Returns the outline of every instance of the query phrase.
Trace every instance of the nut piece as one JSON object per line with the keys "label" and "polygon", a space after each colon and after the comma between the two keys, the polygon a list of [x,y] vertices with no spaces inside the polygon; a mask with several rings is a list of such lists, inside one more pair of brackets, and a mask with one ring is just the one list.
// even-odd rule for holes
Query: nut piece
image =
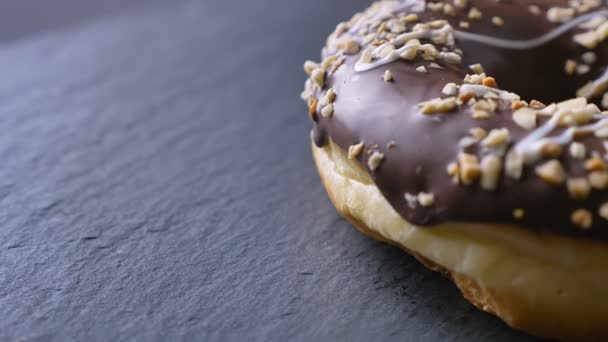
{"label": "nut piece", "polygon": [[471,65],[468,67],[476,74],[480,74],[484,73],[484,69],[482,65],[479,63]]}
{"label": "nut piece", "polygon": [[513,217],[518,220],[520,220],[524,218],[525,216],[525,211],[523,209],[519,208],[513,210]]}
{"label": "nut piece", "polygon": [[440,54],[439,52],[439,57],[444,61],[451,64],[461,64],[462,60],[461,56],[454,52],[441,52]]}
{"label": "nut piece", "polygon": [[571,156],[576,159],[584,159],[586,155],[586,149],[585,145],[579,142],[574,142],[570,144],[569,151]]}
{"label": "nut piece", "polygon": [[321,113],[324,118],[330,118],[333,116],[334,110],[334,105],[330,103],[331,104],[328,104],[324,107],[322,108]]}
{"label": "nut piece", "polygon": [[523,156],[518,153],[514,150],[512,150],[506,155],[505,166],[505,174],[514,179],[520,179],[522,174],[524,164],[524,160]]}
{"label": "nut piece", "polygon": [[[482,80],[482,85],[487,87],[496,88],[497,86],[496,80],[492,77],[484,77]],[[492,93],[487,93],[490,94]]]}
{"label": "nut piece", "polygon": [[591,186],[593,189],[602,190],[606,189],[608,186],[608,172],[604,171],[592,171],[588,176],[589,182]]}
{"label": "nut piece", "polygon": [[571,8],[570,8],[551,7],[547,12],[547,18],[550,22],[557,23],[563,23],[571,20],[575,14],[575,9]]}
{"label": "nut piece", "polygon": [[492,23],[497,26],[502,27],[500,26],[504,26],[504,21],[501,17],[495,16],[493,17],[492,18]]}
{"label": "nut piece", "polygon": [[325,70],[321,68],[316,68],[318,69],[313,70],[311,74],[311,79],[315,85],[316,85],[321,89],[323,89],[325,84]]}
{"label": "nut piece", "polygon": [[531,130],[536,128],[536,111],[526,107],[524,107],[517,110],[513,113],[513,119],[516,124],[521,127],[527,130]]}
{"label": "nut piece", "polygon": [[391,71],[389,70],[385,70],[385,72],[383,76],[384,81],[388,83],[393,81],[393,75]]}
{"label": "nut piece", "polygon": [[375,171],[380,165],[384,159],[384,155],[379,152],[375,152],[369,157],[368,162],[368,166],[371,171]]}
{"label": "nut piece", "polygon": [[487,137],[480,143],[486,147],[498,147],[503,145],[507,143],[509,139],[509,131],[506,127],[501,129],[495,129],[491,130]]}
{"label": "nut piece", "polygon": [[582,54],[581,59],[581,60],[587,64],[592,64],[596,62],[597,60],[597,56],[595,52],[589,51]]}
{"label": "nut piece", "polygon": [[578,209],[571,214],[571,222],[576,225],[582,229],[590,229],[593,224],[593,217],[591,213],[587,210],[585,209]]}
{"label": "nut piece", "polygon": [[468,18],[473,20],[477,20],[482,18],[482,12],[478,9],[474,7],[472,7],[469,12],[468,14]]}
{"label": "nut piece", "polygon": [[542,14],[542,12],[539,6],[537,5],[531,5],[527,7],[530,13],[537,16]]}
{"label": "nut piece", "polygon": [[428,193],[420,192],[417,197],[419,204],[424,207],[428,207],[433,205],[434,203],[434,196],[432,193]]}
{"label": "nut piece", "polygon": [[487,135],[488,134],[486,130],[482,128],[478,127],[476,127],[469,130],[469,134],[477,140],[479,141],[485,138]]}
{"label": "nut piece", "polygon": [[352,160],[356,159],[361,153],[362,152],[364,147],[364,143],[362,142],[359,143],[354,145],[349,146],[348,153],[348,158]]}
{"label": "nut piece", "polygon": [[566,174],[560,162],[554,159],[536,167],[535,172],[538,177],[545,182],[552,185],[559,185],[563,183],[566,178]]}
{"label": "nut piece", "polygon": [[594,157],[587,160],[586,159],[585,166],[586,170],[591,171],[602,171],[606,169],[606,166],[602,159],[598,157]]}
{"label": "nut piece", "polygon": [[598,215],[603,218],[603,219],[608,220],[608,202],[601,205],[598,211]]}
{"label": "nut piece", "polygon": [[408,205],[411,209],[415,209],[417,207],[418,203],[418,197],[415,195],[410,193],[406,193],[405,192],[404,197]]}
{"label": "nut piece", "polygon": [[444,113],[449,112],[453,110],[457,107],[456,99],[453,97],[443,99],[439,98],[424,102],[419,104],[421,108],[422,113],[427,114]]}
{"label": "nut piece", "polygon": [[464,153],[460,153],[458,157],[459,163],[460,175],[460,179],[464,185],[468,185],[472,184],[480,177],[481,173],[481,168],[477,156],[470,154]]}
{"label": "nut piece", "polygon": [[308,76],[311,76],[313,71],[318,68],[319,68],[319,65],[316,63],[312,61],[309,60],[305,62],[303,67],[305,72]]}
{"label": "nut piece", "polygon": [[342,40],[337,43],[337,47],[347,55],[352,55],[356,54],[360,51],[360,47],[359,43],[354,40],[350,38],[347,38]]}
{"label": "nut piece", "polygon": [[318,100],[315,98],[314,98],[309,101],[309,108],[308,106],[309,111],[309,115],[312,120],[316,121],[317,119],[316,111],[317,111]]}
{"label": "nut piece", "polygon": [[571,198],[576,199],[584,199],[588,198],[591,192],[591,186],[589,182],[586,178],[572,178],[567,180],[567,187]]}
{"label": "nut piece", "polygon": [[494,190],[497,188],[500,177],[502,166],[502,162],[500,158],[494,155],[488,155],[482,159],[481,166],[482,173],[480,183],[481,187],[486,190]]}
{"label": "nut piece", "polygon": [[427,72],[427,68],[426,70],[425,66],[420,66],[416,68],[416,71],[421,73],[425,73]]}
{"label": "nut piece", "polygon": [[543,145],[541,149],[541,156],[544,158],[558,158],[562,153],[562,146],[557,143],[552,142],[548,142],[544,144]]}
{"label": "nut piece", "polygon": [[445,85],[442,90],[442,93],[449,96],[453,96],[457,94],[458,94],[458,86],[454,83],[449,83]]}
{"label": "nut piece", "polygon": [[335,91],[331,88],[327,91],[326,95],[326,99],[327,103],[334,103],[337,95],[336,95]]}

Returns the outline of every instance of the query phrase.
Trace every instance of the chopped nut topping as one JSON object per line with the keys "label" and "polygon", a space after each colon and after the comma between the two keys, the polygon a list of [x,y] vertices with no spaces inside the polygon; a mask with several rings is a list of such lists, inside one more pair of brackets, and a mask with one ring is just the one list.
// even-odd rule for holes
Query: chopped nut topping
{"label": "chopped nut topping", "polygon": [[472,128],[469,132],[471,136],[478,140],[480,140],[484,139],[487,135],[487,131],[485,129],[478,127],[474,127],[476,128]]}
{"label": "chopped nut topping", "polygon": [[534,109],[542,109],[546,107],[547,106],[543,103],[534,99],[530,102],[530,107]]}
{"label": "chopped nut topping", "polygon": [[418,196],[409,193],[405,193],[404,196],[409,208],[410,207],[412,209],[416,208],[418,204]]}
{"label": "chopped nut topping", "polygon": [[513,110],[517,110],[527,106],[527,105],[524,101],[518,100],[517,101],[513,101],[511,104],[511,109]]}
{"label": "chopped nut topping", "polygon": [[373,59],[373,55],[371,50],[369,49],[365,49],[361,55],[359,62],[362,63],[367,64],[371,63]]}
{"label": "chopped nut topping", "polygon": [[579,209],[575,211],[574,211],[571,216],[571,222],[576,225],[583,229],[590,229],[593,224],[593,217],[591,213],[587,210],[585,209]]}
{"label": "chopped nut topping", "polygon": [[519,208],[515,209],[514,209],[513,213],[513,217],[516,219],[520,220],[524,218],[525,216],[525,211],[523,209]]}
{"label": "chopped nut topping", "polygon": [[468,185],[472,184],[480,177],[481,173],[481,168],[477,156],[470,154],[464,153],[460,153],[458,157],[459,163],[460,175],[460,179],[464,185]]}
{"label": "chopped nut topping", "polygon": [[591,171],[602,171],[606,169],[606,166],[602,159],[598,157],[594,157],[589,159],[585,162],[585,166],[586,170]]}
{"label": "chopped nut topping", "polygon": [[571,198],[576,199],[584,199],[588,198],[591,192],[591,186],[589,182],[586,178],[572,178],[567,180],[567,187]]}
{"label": "chopped nut topping", "polygon": [[467,6],[467,0],[454,0],[453,2],[455,7],[460,8],[466,8]]}
{"label": "chopped nut topping", "polygon": [[487,137],[481,142],[482,145],[488,147],[498,147],[504,145],[508,142],[509,138],[509,131],[506,127],[501,129],[495,129],[491,130]]}
{"label": "chopped nut topping", "polygon": [[457,94],[458,94],[458,86],[454,83],[449,83],[445,85],[442,90],[442,93],[449,96],[453,96]]}
{"label": "chopped nut topping", "polygon": [[571,20],[575,14],[575,10],[572,8],[567,8],[551,7],[547,12],[547,18],[550,22],[557,23],[563,23]]}
{"label": "chopped nut topping", "polygon": [[418,47],[414,46],[404,50],[402,54],[401,53],[400,58],[411,61],[415,59],[417,57],[418,51]]}
{"label": "chopped nut topping", "polygon": [[472,20],[477,20],[482,18],[482,12],[478,9],[474,7],[472,7],[469,12],[468,14],[468,18]]}
{"label": "chopped nut topping", "polygon": [[449,4],[445,4],[443,11],[444,14],[447,15],[454,16],[456,15],[456,11],[453,6]]}
{"label": "chopped nut topping", "polygon": [[457,163],[453,162],[449,164],[448,165],[446,169],[448,175],[451,176],[454,183],[458,184],[459,182],[460,169]]}
{"label": "chopped nut topping", "polygon": [[313,98],[310,102],[309,100],[309,105],[308,110],[309,108],[309,115],[312,120],[316,121],[316,114],[318,102],[319,101],[315,98]]}
{"label": "chopped nut topping", "polygon": [[456,99],[453,97],[449,97],[444,99],[438,98],[428,101],[420,103],[422,113],[427,114],[444,113],[449,112],[453,110],[457,107]]}
{"label": "chopped nut topping", "polygon": [[561,164],[558,160],[551,160],[541,165],[536,167],[535,171],[537,176],[542,180],[549,184],[556,185],[562,184],[566,178],[566,174]]}
{"label": "chopped nut topping", "polygon": [[408,23],[412,23],[418,21],[418,15],[416,14],[408,14],[408,15],[404,17],[405,22]]}
{"label": "chopped nut topping", "polygon": [[481,166],[482,171],[480,184],[483,189],[488,190],[494,190],[497,188],[502,166],[502,162],[500,158],[494,155],[488,155],[482,159]]}
{"label": "chopped nut topping", "polygon": [[465,76],[464,81],[465,83],[476,84],[481,84],[483,80],[486,76],[485,73],[480,74],[468,75]]}
{"label": "chopped nut topping", "polygon": [[432,11],[435,12],[442,12],[445,4],[443,3],[434,3],[430,2],[428,3],[427,4],[427,8]]}
{"label": "chopped nut topping", "polygon": [[350,38],[348,38],[341,40],[337,45],[338,49],[342,51],[346,54],[348,55],[352,55],[356,54],[360,51],[360,47],[359,43],[354,40]]}
{"label": "chopped nut topping", "polygon": [[316,85],[321,89],[323,89],[325,84],[325,70],[321,68],[316,68],[318,69],[313,70],[311,74],[311,79],[315,85]]}
{"label": "chopped nut topping", "polygon": [[492,77],[484,77],[482,81],[482,85],[486,86],[487,87],[496,88],[497,86],[496,80]]}
{"label": "chopped nut topping", "polygon": [[314,70],[320,67],[319,66],[317,63],[309,60],[305,62],[303,67],[305,72],[308,76],[311,76]]}
{"label": "chopped nut topping", "polygon": [[373,152],[373,154],[369,157],[368,162],[368,166],[371,171],[375,171],[380,165],[384,159],[384,155],[382,153],[378,152]]}
{"label": "chopped nut topping", "polygon": [[357,144],[349,146],[348,153],[348,158],[352,160],[355,159],[360,155],[363,150],[364,146],[365,146],[363,142]]}
{"label": "chopped nut topping", "polygon": [[448,63],[453,64],[461,64],[462,62],[461,56],[453,52],[441,52],[439,55],[441,59]]}
{"label": "chopped nut topping", "polygon": [[542,157],[547,158],[556,158],[560,156],[562,152],[562,148],[559,144],[551,142],[544,143],[541,149],[541,153]]}
{"label": "chopped nut topping", "polygon": [[386,70],[383,77],[384,81],[388,83],[393,81],[393,75],[391,71],[390,70]]}
{"label": "chopped nut topping", "polygon": [[532,14],[537,16],[542,14],[542,12],[539,6],[535,5],[530,5],[528,8],[529,12]]}
{"label": "chopped nut topping", "polygon": [[436,63],[429,63],[429,67],[435,69],[444,70],[445,68],[441,66]]}
{"label": "chopped nut topping", "polygon": [[325,70],[329,69],[329,67],[333,64],[338,61],[338,57],[335,55],[329,55],[331,56],[326,57],[321,64],[321,68]]}
{"label": "chopped nut topping", "polygon": [[480,74],[484,73],[484,69],[482,65],[478,63],[476,64],[470,65],[469,68],[476,74]]}
{"label": "chopped nut topping", "polygon": [[578,66],[577,64],[576,71],[577,75],[583,75],[589,72],[590,71],[590,67],[588,65],[584,64],[579,64]]}
{"label": "chopped nut topping", "polygon": [[427,73],[427,70],[425,66],[420,66],[416,68],[416,71],[422,73]]}
{"label": "chopped nut topping", "polygon": [[571,143],[569,148],[570,154],[573,158],[578,159],[584,159],[586,155],[586,149],[584,144],[578,142],[574,142],[572,143]]}
{"label": "chopped nut topping", "polygon": [[599,190],[603,190],[607,188],[608,186],[608,172],[604,171],[594,171],[590,173],[588,177],[590,185],[595,189]]}
{"label": "chopped nut topping", "polygon": [[330,118],[333,116],[334,110],[334,105],[330,103],[331,104],[328,104],[324,107],[322,108],[321,113],[324,118]]}
{"label": "chopped nut topping", "polygon": [[484,120],[489,118],[490,117],[490,113],[488,111],[484,110],[473,110],[472,114],[472,118],[476,120]]}
{"label": "chopped nut topping", "polygon": [[604,93],[603,95],[601,104],[604,109],[608,108],[608,92]]}
{"label": "chopped nut topping", "polygon": [[397,49],[394,47],[396,46],[389,44],[388,44],[381,49],[378,54],[380,58],[383,58],[387,56]]}
{"label": "chopped nut topping", "polygon": [[598,211],[598,215],[603,218],[603,219],[608,220],[608,203],[605,203],[601,205]]}
{"label": "chopped nut topping", "polygon": [[536,128],[536,111],[526,107],[524,107],[517,110],[513,113],[513,119],[516,124],[521,127],[527,130],[531,130]]}
{"label": "chopped nut topping", "polygon": [[458,100],[463,103],[467,103],[476,96],[475,95],[475,94],[471,92],[466,92],[462,94],[458,97]]}
{"label": "chopped nut topping", "polygon": [[573,40],[577,43],[589,49],[593,49],[596,48],[599,43],[599,40],[597,35],[595,31],[589,31],[587,32],[574,35]]}
{"label": "chopped nut topping", "polygon": [[523,156],[517,153],[514,149],[507,154],[505,162],[505,174],[514,179],[520,179],[523,171],[524,160]]}
{"label": "chopped nut topping", "polygon": [[417,197],[418,202],[421,206],[426,207],[432,206],[434,203],[434,196],[432,193],[428,193],[420,192]]}
{"label": "chopped nut topping", "polygon": [[585,53],[580,58],[587,64],[592,64],[596,62],[597,60],[597,55],[593,52],[590,51]]}
{"label": "chopped nut topping", "polygon": [[504,25],[504,21],[501,17],[495,16],[493,17],[492,18],[492,23],[495,25],[500,27]]}
{"label": "chopped nut topping", "polygon": [[569,75],[573,75],[575,73],[577,66],[577,62],[571,59],[567,59],[564,67],[564,71]]}
{"label": "chopped nut topping", "polygon": [[336,94],[333,88],[330,88],[327,92],[325,98],[327,103],[334,103],[337,95]]}
{"label": "chopped nut topping", "polygon": [[459,23],[459,27],[465,29],[471,28],[470,27],[470,23],[466,21],[460,21]]}

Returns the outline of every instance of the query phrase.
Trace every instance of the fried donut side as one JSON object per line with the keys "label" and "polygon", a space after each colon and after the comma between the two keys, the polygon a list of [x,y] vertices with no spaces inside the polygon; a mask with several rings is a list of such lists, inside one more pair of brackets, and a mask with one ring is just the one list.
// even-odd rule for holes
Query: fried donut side
{"label": "fried donut side", "polygon": [[499,317],[512,327],[538,336],[563,340],[608,338],[608,281],[608,271],[604,266],[608,261],[608,249],[605,242],[565,237],[556,234],[534,232],[515,225],[508,225],[450,222],[443,223],[430,229],[419,228],[403,219],[387,201],[364,168],[359,162],[350,159],[342,149],[330,140],[323,148],[312,144],[313,155],[319,174],[332,202],[340,213],[368,236],[400,247],[418,259],[430,269],[444,273],[457,285],[466,299],[479,308]]}

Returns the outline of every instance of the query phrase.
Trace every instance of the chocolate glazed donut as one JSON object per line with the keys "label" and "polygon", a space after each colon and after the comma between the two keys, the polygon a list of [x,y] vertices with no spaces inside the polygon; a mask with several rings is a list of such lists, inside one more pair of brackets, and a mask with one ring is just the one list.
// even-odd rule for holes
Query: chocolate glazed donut
{"label": "chocolate glazed donut", "polygon": [[[387,203],[386,216],[394,211],[407,226],[422,234],[451,234],[448,227],[475,227],[480,234],[500,234],[505,241],[511,236],[524,240],[553,239],[566,246],[551,249],[552,256],[568,263],[568,253],[588,246],[608,261],[608,112],[601,111],[608,106],[608,43],[608,7],[598,0],[556,1],[493,0],[428,2],[417,0],[375,2],[369,9],[338,25],[328,39],[321,63],[307,61],[303,67],[309,76],[302,97],[307,101],[312,121],[315,159],[330,196],[340,211],[368,234],[398,244],[429,264],[451,273],[468,299],[485,310],[493,312],[512,325],[538,335],[559,338],[608,336],[608,311],[597,311],[591,323],[581,323],[562,312],[550,317],[554,323],[540,323],[539,315],[548,315],[531,296],[488,288],[475,275],[458,272],[420,251],[402,235],[379,227],[370,208],[348,209],[350,188],[355,180],[373,185]],[[590,277],[590,281],[608,278],[608,270]],[[587,284],[576,284],[569,291],[585,291]],[[555,291],[563,300],[564,289]],[[466,293],[476,287],[477,294]]]}

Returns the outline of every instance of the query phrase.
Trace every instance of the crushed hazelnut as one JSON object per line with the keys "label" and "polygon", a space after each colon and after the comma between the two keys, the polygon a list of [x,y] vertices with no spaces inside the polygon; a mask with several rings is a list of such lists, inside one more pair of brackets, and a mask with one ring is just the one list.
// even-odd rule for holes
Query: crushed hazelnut
{"label": "crushed hazelnut", "polygon": [[469,101],[475,97],[475,93],[470,92],[466,92],[461,94],[460,95],[458,98],[459,101],[463,103],[468,103]]}
{"label": "crushed hazelnut", "polygon": [[461,64],[462,62],[461,56],[454,52],[440,52],[439,57],[444,61],[451,64]]}
{"label": "crushed hazelnut", "polygon": [[360,155],[363,150],[364,146],[365,146],[363,142],[357,144],[349,146],[348,153],[348,158],[352,160],[355,159]]}
{"label": "crushed hazelnut", "polygon": [[542,12],[539,6],[537,5],[531,5],[527,7],[530,13],[537,16],[542,14]]}
{"label": "crushed hazelnut", "polygon": [[428,193],[420,192],[417,197],[418,202],[421,206],[426,207],[432,206],[434,203],[434,194],[430,193]]}
{"label": "crushed hazelnut", "polygon": [[382,153],[378,152],[373,152],[373,153],[368,159],[368,166],[371,171],[375,171],[380,165],[384,159],[384,155]]}
{"label": "crushed hazelnut", "polygon": [[524,107],[517,110],[513,113],[513,119],[516,124],[521,127],[527,130],[531,130],[536,128],[536,111],[526,107]]}
{"label": "crushed hazelnut", "polygon": [[447,15],[453,16],[456,15],[456,11],[453,6],[449,4],[445,4],[443,11],[444,14]]}
{"label": "crushed hazelnut", "polygon": [[553,142],[548,142],[544,144],[543,145],[541,149],[541,156],[545,158],[557,158],[561,155],[562,151],[562,149],[561,145]]}
{"label": "crushed hazelnut", "polygon": [[520,220],[524,218],[525,216],[525,211],[523,209],[519,208],[513,210],[513,217],[518,220]]}
{"label": "crushed hazelnut", "polygon": [[416,71],[422,73],[426,73],[427,71],[427,70],[424,66],[420,66],[416,68]]}
{"label": "crushed hazelnut", "polygon": [[505,161],[505,174],[514,179],[520,179],[523,171],[524,160],[523,156],[518,153],[514,150],[511,150],[507,155]]}
{"label": "crushed hazelnut", "polygon": [[459,23],[459,27],[465,29],[471,28],[470,27],[470,23],[466,21],[460,21]]}
{"label": "crushed hazelnut", "polygon": [[606,168],[606,166],[602,159],[598,157],[594,157],[585,161],[585,166],[586,170],[591,171],[604,171]]}
{"label": "crushed hazelnut", "polygon": [[427,4],[427,8],[432,11],[435,12],[439,12],[443,11],[444,3],[434,3],[430,2],[428,3]]}
{"label": "crushed hazelnut", "polygon": [[598,215],[603,218],[603,219],[608,220],[608,202],[601,205],[598,211]]}
{"label": "crushed hazelnut", "polygon": [[460,153],[458,157],[459,163],[460,175],[460,179],[464,185],[469,185],[473,183],[480,177],[481,173],[481,168],[477,156],[470,154],[464,153]]}
{"label": "crushed hazelnut", "polygon": [[604,171],[592,171],[588,176],[589,182],[591,186],[593,189],[602,190],[606,189],[607,186],[608,188],[608,172]]}
{"label": "crushed hazelnut", "polygon": [[410,193],[406,193],[405,192],[404,197],[409,207],[412,209],[416,208],[418,204],[418,196],[414,195]]}
{"label": "crushed hazelnut", "polygon": [[476,74],[480,74],[484,73],[484,69],[482,65],[479,63],[471,65],[468,67]]}
{"label": "crushed hazelnut", "polygon": [[457,106],[456,99],[453,97],[449,97],[444,99],[438,98],[418,104],[421,108],[422,113],[427,114],[443,113],[453,111]]}
{"label": "crushed hazelnut", "polygon": [[416,14],[409,14],[405,16],[404,19],[406,23],[412,23],[418,21],[418,15]]}
{"label": "crushed hazelnut", "polygon": [[569,151],[571,156],[576,159],[584,159],[586,155],[586,150],[585,145],[579,142],[574,142],[570,144]]}
{"label": "crushed hazelnut", "polygon": [[564,70],[565,71],[567,75],[572,75],[575,73],[577,66],[577,62],[571,59],[567,59],[565,63]]}
{"label": "crushed hazelnut", "polygon": [[378,52],[378,56],[381,58],[384,58],[391,54],[392,52],[396,50],[395,46],[391,44],[389,44],[385,46]]}
{"label": "crushed hazelnut", "polygon": [[453,2],[455,7],[462,8],[466,8],[467,6],[467,0],[454,0]]}
{"label": "crushed hazelnut", "polygon": [[587,178],[581,178],[572,178],[568,179],[567,183],[567,187],[571,198],[576,199],[584,199],[588,198],[591,192],[591,186]]}
{"label": "crushed hazelnut", "polygon": [[498,147],[506,144],[509,140],[509,131],[506,127],[501,129],[492,129],[489,133],[487,137],[480,143],[486,147]]}
{"label": "crushed hazelnut", "polygon": [[309,108],[308,106],[309,111],[309,115],[312,120],[316,121],[317,117],[316,118],[316,113],[318,104],[318,100],[315,98],[314,98],[310,101],[309,102]]}
{"label": "crushed hazelnut", "polygon": [[593,217],[591,213],[587,210],[585,209],[579,209],[574,211],[571,215],[571,222],[576,225],[583,229],[590,229],[593,224]]}
{"label": "crushed hazelnut", "polygon": [[338,61],[338,56],[334,55],[330,55],[323,60],[321,64],[321,68],[325,70],[329,69],[329,67],[333,64]]}
{"label": "crushed hazelnut", "polygon": [[468,18],[472,20],[477,20],[482,18],[482,12],[478,9],[474,7],[473,7],[469,10],[468,14]]}
{"label": "crushed hazelnut", "polygon": [[487,131],[485,129],[478,127],[474,127],[476,128],[472,128],[469,132],[471,136],[478,140],[480,140],[484,139],[487,135]]}
{"label": "crushed hazelnut", "polygon": [[334,90],[331,87],[327,92],[325,98],[327,103],[334,103],[336,98],[336,94]]}
{"label": "crushed hazelnut", "polygon": [[330,103],[331,104],[328,104],[324,107],[322,108],[321,113],[324,118],[330,118],[333,116],[334,110],[334,105]]}
{"label": "crushed hazelnut", "polygon": [[305,62],[303,67],[305,72],[308,76],[311,76],[314,70],[318,68],[319,68],[319,64],[316,63],[312,61],[309,60]]}
{"label": "crushed hazelnut", "polygon": [[321,68],[316,68],[318,69],[313,70],[311,74],[311,79],[315,85],[316,85],[321,89],[323,89],[325,84],[325,70]]}
{"label": "crushed hazelnut", "polygon": [[385,70],[385,72],[383,76],[384,81],[388,83],[388,82],[392,82],[394,78],[392,72],[389,70]]}
{"label": "crushed hazelnut", "polygon": [[580,45],[589,49],[593,49],[596,48],[599,43],[599,40],[597,35],[595,31],[588,31],[588,32],[576,34],[574,35],[573,40]]}
{"label": "crushed hazelnut", "polygon": [[442,93],[449,96],[453,96],[457,94],[458,94],[458,86],[454,83],[449,83],[445,85],[442,90]]}
{"label": "crushed hazelnut", "polygon": [[504,26],[504,21],[501,17],[495,16],[493,17],[492,18],[492,23],[497,26],[502,27],[500,26]]}
{"label": "crushed hazelnut", "polygon": [[547,18],[550,22],[555,23],[563,23],[571,20],[575,14],[575,10],[573,8],[569,8],[551,7],[547,12]]}
{"label": "crushed hazelnut", "polygon": [[473,110],[472,114],[472,118],[476,120],[484,120],[489,118],[490,117],[490,113],[488,111],[484,110]]}
{"label": "crushed hazelnut", "polygon": [[542,109],[546,107],[547,106],[543,103],[537,100],[533,99],[530,103],[530,107],[534,109]]}
{"label": "crushed hazelnut", "polygon": [[596,62],[597,60],[597,56],[595,52],[590,51],[582,54],[581,59],[584,63],[588,64],[592,64]]}
{"label": "crushed hazelnut", "polygon": [[492,77],[484,77],[482,80],[482,85],[483,85],[487,87],[496,88],[497,86],[496,80]]}
{"label": "crushed hazelnut", "polygon": [[589,72],[590,70],[590,66],[585,64],[579,64],[578,66],[577,64],[576,71],[577,75],[583,75]]}
{"label": "crushed hazelnut", "polygon": [[345,38],[337,43],[337,45],[338,49],[342,51],[347,55],[352,55],[357,54],[360,50],[360,46],[358,42],[350,38]]}
{"label": "crushed hazelnut", "polygon": [[452,177],[453,182],[457,184],[459,183],[459,179],[460,169],[457,163],[453,162],[452,161],[446,168],[447,174]]}
{"label": "crushed hazelnut", "polygon": [[513,101],[511,104],[511,109],[513,110],[517,110],[527,106],[527,105],[524,101],[518,100],[517,101]]}
{"label": "crushed hazelnut", "polygon": [[488,190],[494,190],[497,188],[500,177],[502,166],[502,162],[500,158],[494,155],[488,155],[482,159],[481,166],[481,177],[480,184],[483,189]]}
{"label": "crushed hazelnut", "polygon": [[554,159],[536,167],[535,172],[538,177],[545,182],[552,185],[557,185],[562,184],[565,180],[566,174],[560,162]]}
{"label": "crushed hazelnut", "polygon": [[371,63],[373,59],[373,55],[371,50],[369,49],[367,49],[363,51],[359,60],[360,63],[367,64]]}

